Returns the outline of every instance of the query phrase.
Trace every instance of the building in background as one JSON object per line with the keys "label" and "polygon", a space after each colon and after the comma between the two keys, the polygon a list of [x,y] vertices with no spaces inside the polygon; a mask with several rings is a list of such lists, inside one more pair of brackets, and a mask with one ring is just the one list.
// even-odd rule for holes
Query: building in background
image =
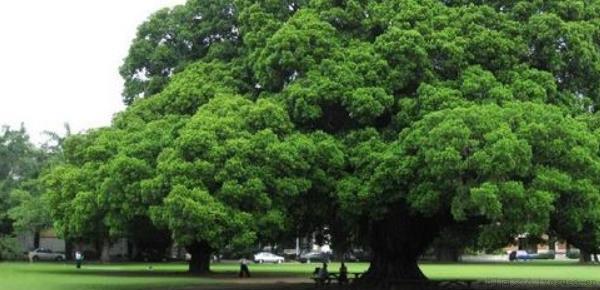
{"label": "building in background", "polygon": [[[67,258],[71,256],[67,252],[67,244],[65,240],[60,238],[53,229],[48,229],[40,232],[38,244],[36,247],[36,237],[34,233],[30,232],[18,234],[17,239],[21,247],[22,252],[25,253],[33,250],[37,248],[42,248],[49,249],[54,252],[63,253],[67,254]],[[126,260],[129,255],[128,239],[119,239],[118,241],[112,244],[108,254],[117,260]],[[89,259],[96,259],[100,255],[99,251],[95,245],[90,243],[84,243],[79,246],[79,250],[85,253]],[[69,250],[74,252],[74,249]]]}

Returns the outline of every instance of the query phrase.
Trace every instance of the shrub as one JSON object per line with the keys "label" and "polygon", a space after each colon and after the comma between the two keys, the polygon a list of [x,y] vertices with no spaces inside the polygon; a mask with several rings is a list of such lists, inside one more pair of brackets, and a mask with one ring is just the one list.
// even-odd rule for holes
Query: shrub
{"label": "shrub", "polygon": [[12,237],[0,237],[0,260],[19,260],[23,258],[22,249],[18,242],[16,238]]}
{"label": "shrub", "polygon": [[572,259],[579,259],[580,257],[580,251],[576,249],[572,249],[566,252],[568,253],[566,254],[567,258]]}

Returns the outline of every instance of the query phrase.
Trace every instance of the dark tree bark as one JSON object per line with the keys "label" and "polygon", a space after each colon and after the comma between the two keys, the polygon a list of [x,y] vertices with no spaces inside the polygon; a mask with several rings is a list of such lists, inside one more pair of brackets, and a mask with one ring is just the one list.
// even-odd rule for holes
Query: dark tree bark
{"label": "dark tree bark", "polygon": [[371,248],[373,252],[373,257],[370,266],[368,270],[359,282],[372,288],[386,288],[389,282],[405,280],[408,281],[426,281],[427,279],[418,266],[418,260],[439,233],[442,225],[438,220],[431,218],[419,218],[401,214],[402,211],[398,211],[382,220],[371,222],[369,235]]}
{"label": "dark tree bark", "polygon": [[435,255],[436,261],[441,262],[459,262],[459,261],[461,254],[461,249],[460,249],[453,247],[441,247],[436,249],[435,250]]}
{"label": "dark tree bark", "polygon": [[191,256],[189,263],[189,272],[195,274],[204,274],[210,272],[210,257],[213,250],[207,242],[201,241],[199,242],[195,242],[187,246],[186,245],[186,249]]}
{"label": "dark tree bark", "polygon": [[33,240],[34,248],[36,249],[40,247],[40,232],[41,231],[37,230],[35,232],[34,230],[34,235]]}
{"label": "dark tree bark", "polygon": [[65,242],[65,255],[67,260],[69,260],[73,259],[73,254],[74,250],[73,241],[70,239],[66,239]]}
{"label": "dark tree bark", "polygon": [[583,250],[580,250],[580,260],[579,258],[580,263],[587,263],[591,262],[591,255],[589,251],[585,250],[581,249]]}

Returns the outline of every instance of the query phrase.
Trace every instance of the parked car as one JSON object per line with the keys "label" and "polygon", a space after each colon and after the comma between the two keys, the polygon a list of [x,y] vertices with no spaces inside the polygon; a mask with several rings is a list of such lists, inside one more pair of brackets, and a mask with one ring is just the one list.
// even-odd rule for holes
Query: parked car
{"label": "parked car", "polygon": [[345,253],[342,258],[346,261],[349,262],[358,262],[363,261],[363,262],[371,260],[371,256],[369,252],[359,249],[355,249]]}
{"label": "parked car", "polygon": [[30,261],[62,261],[66,260],[66,256],[62,253],[56,253],[49,249],[45,248],[38,248],[28,253],[28,258],[29,256]]}
{"label": "parked car", "polygon": [[523,260],[523,261],[530,260],[534,258],[534,255],[529,254],[527,251],[523,250],[520,250],[516,251],[511,251],[509,254],[509,259],[510,261],[514,261]]}
{"label": "parked car", "polygon": [[285,259],[281,256],[266,252],[261,252],[254,255],[254,262],[257,263],[283,263]]}
{"label": "parked car", "polygon": [[300,262],[303,263],[320,262],[324,262],[329,263],[331,260],[330,255],[326,253],[318,252],[309,252],[301,255],[299,259]]}
{"label": "parked car", "polygon": [[569,259],[580,259],[581,254],[580,250],[576,249],[569,249],[566,254],[566,257]]}

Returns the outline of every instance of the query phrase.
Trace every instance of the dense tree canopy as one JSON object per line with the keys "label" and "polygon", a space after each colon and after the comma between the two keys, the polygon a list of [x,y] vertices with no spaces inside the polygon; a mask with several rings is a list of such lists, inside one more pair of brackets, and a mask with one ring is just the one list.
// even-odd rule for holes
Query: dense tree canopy
{"label": "dense tree canopy", "polygon": [[125,79],[124,101],[131,105],[114,119],[113,127],[70,138],[66,145],[67,163],[48,176],[55,207],[54,216],[63,233],[86,236],[88,231],[108,237],[121,235],[134,216],[145,216],[174,233],[174,238],[194,255],[191,270],[206,271],[208,253],[226,244],[244,244],[328,228],[339,246],[351,238],[372,247],[374,257],[364,281],[382,281],[388,278],[423,278],[415,261],[441,231],[467,224],[482,245],[502,245],[516,235],[551,232],[582,248],[598,247],[581,241],[581,233],[595,233],[600,226],[599,186],[599,128],[595,112],[600,93],[600,1],[416,1],[412,0],[296,1],[189,1],[185,5],[159,11],[142,24],[120,71]]}
{"label": "dense tree canopy", "polygon": [[[18,130],[5,126],[0,131],[0,242],[2,250],[0,254],[0,259],[7,257],[12,259],[20,257],[22,250],[13,238],[17,234],[33,234],[33,246],[39,247],[39,232],[52,224],[42,178],[43,173],[62,160],[61,143],[62,137],[56,133],[46,132],[50,138],[38,147],[31,142],[23,124]],[[2,254],[9,254],[3,258]]]}
{"label": "dense tree canopy", "polygon": [[0,128],[0,236],[12,233],[14,219],[9,214],[9,209],[16,204],[20,204],[20,197],[33,194],[34,197],[39,196],[40,192],[36,186],[36,182],[32,180],[38,177],[45,163],[49,157],[45,152],[37,148],[29,141],[29,137],[24,127],[22,125],[21,128],[16,130],[6,127]]}

